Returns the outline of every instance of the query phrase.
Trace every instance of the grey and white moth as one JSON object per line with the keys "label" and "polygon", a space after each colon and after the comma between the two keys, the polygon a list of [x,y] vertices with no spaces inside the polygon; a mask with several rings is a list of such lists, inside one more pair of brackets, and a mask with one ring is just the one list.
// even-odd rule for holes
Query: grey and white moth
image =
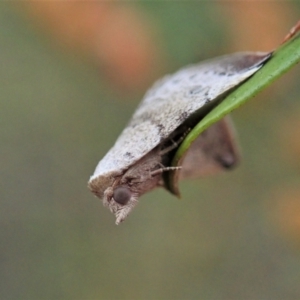
{"label": "grey and white moth", "polygon": [[180,179],[193,177],[232,167],[237,163],[239,156],[234,141],[234,136],[227,117],[210,127],[197,138],[185,157],[181,166],[175,167],[169,167],[173,156],[188,130],[192,128],[214,107],[229,93],[245,80],[258,71],[271,55],[270,53],[254,52],[243,52],[217,58],[183,68],[174,74],[166,76],[157,82],[148,90],[127,126],[123,131],[112,148],[98,164],[88,183],[90,190],[103,201],[104,205],[116,216],[116,225],[123,221],[138,202],[139,196],[157,187],[163,187],[168,188],[164,180],[164,173],[180,168]]}

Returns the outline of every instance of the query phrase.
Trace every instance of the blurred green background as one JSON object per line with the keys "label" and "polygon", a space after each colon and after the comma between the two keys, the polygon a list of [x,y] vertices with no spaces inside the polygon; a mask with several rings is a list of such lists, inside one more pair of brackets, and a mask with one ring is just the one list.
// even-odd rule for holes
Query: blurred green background
{"label": "blurred green background", "polygon": [[[65,43],[58,30],[73,26],[72,19],[62,25],[46,14],[52,7],[35,9],[34,4],[0,3],[0,76],[1,98],[0,123],[1,157],[0,222],[0,299],[265,299],[300,299],[300,144],[299,140],[300,92],[300,70],[298,66],[246,105],[233,114],[243,154],[242,164],[235,171],[211,177],[181,183],[183,200],[178,200],[163,190],[156,190],[144,196],[135,210],[121,226],[114,225],[114,218],[87,189],[87,181],[99,161],[111,147],[142,97],[146,87],[151,85],[154,77],[174,70],[189,63],[235,51],[250,50],[268,50],[276,47],[300,15],[300,6],[298,2],[262,3],[251,9],[238,2],[189,2],[151,1],[105,4],[95,1],[94,5],[113,6],[101,12],[104,17],[131,11],[147,22],[153,47],[158,53],[149,64],[154,74],[135,87],[134,79],[146,75],[142,71],[129,78],[125,86],[121,79],[112,75],[110,66],[118,61],[102,54],[98,56],[90,49],[76,49],[75,44]],[[87,45],[89,37],[84,35],[76,45]],[[122,62],[123,44],[119,46],[116,38],[116,47]],[[130,67],[135,61],[126,61]],[[98,30],[96,21],[92,28]],[[118,74],[118,64],[114,74]]]}

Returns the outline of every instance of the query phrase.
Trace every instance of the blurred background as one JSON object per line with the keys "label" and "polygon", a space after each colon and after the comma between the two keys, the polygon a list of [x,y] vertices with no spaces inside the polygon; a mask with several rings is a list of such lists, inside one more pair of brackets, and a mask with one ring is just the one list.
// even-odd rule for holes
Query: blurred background
{"label": "blurred background", "polygon": [[268,51],[276,47],[299,18],[300,4],[296,1],[135,1],[131,2],[89,1],[37,1],[33,2],[1,2],[0,7],[0,84],[1,96],[0,123],[1,183],[0,238],[0,299],[229,299],[300,299],[300,101],[299,65],[233,114],[243,154],[242,164],[234,171],[181,184],[183,200],[178,200],[162,189],[144,195],[136,209],[122,225],[116,227],[113,216],[87,189],[87,182],[98,162],[110,148],[129,119],[144,93],[154,80],[187,64],[220,55],[243,50]]}

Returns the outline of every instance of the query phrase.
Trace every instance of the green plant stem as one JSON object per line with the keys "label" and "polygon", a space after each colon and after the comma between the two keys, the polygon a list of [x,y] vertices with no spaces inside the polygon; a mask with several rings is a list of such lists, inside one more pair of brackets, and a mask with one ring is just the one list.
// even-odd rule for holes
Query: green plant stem
{"label": "green plant stem", "polygon": [[[256,73],[252,77],[242,84],[230,94],[216,107],[201,120],[192,130],[187,136],[178,149],[172,161],[172,166],[177,166],[181,164],[185,154],[195,139],[205,130],[210,126],[220,120],[225,116],[240,106],[245,103],[264,89],[298,63],[300,62],[300,36],[298,35],[274,51],[269,61]],[[165,183],[170,191],[179,196],[178,183],[179,171],[175,171],[169,173]]]}
{"label": "green plant stem", "polygon": [[174,157],[172,165],[176,165],[181,158],[189,148],[192,142],[206,129],[240,106],[245,103],[264,89],[298,63],[300,62],[300,36],[297,37],[288,42],[275,51],[269,61],[252,77],[240,86],[229,95],[216,107],[199,122],[187,136],[179,148]]}

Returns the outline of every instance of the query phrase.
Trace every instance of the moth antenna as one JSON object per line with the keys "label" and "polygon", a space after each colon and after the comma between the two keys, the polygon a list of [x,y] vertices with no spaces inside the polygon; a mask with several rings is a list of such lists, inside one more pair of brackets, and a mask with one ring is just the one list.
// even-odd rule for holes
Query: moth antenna
{"label": "moth antenna", "polygon": [[182,166],[179,166],[175,167],[165,167],[155,170],[150,173],[151,176],[155,176],[162,173],[166,171],[171,171],[178,170],[182,169]]}

